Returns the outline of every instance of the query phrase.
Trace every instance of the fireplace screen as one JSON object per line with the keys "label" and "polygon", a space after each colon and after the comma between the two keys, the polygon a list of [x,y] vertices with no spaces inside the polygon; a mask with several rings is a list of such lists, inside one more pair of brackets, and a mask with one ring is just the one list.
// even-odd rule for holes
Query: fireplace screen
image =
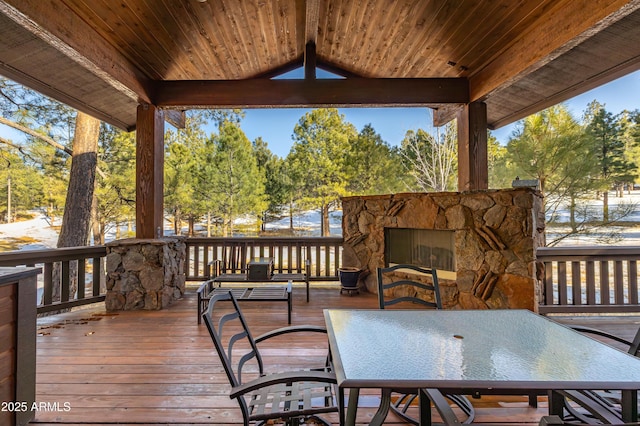
{"label": "fireplace screen", "polygon": [[456,271],[454,231],[396,228],[385,228],[385,259],[387,266],[395,264],[411,264],[426,267],[431,267],[445,271]]}

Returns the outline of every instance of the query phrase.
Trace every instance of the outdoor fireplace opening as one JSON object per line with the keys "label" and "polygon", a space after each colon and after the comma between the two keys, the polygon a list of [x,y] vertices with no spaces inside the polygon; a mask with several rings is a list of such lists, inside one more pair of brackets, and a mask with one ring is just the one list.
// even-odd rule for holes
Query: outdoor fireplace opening
{"label": "outdoor fireplace opening", "polygon": [[455,231],[447,230],[435,230],[400,228],[385,228],[385,262],[388,267],[397,264],[409,264],[436,269],[440,271],[456,272],[455,247]]}

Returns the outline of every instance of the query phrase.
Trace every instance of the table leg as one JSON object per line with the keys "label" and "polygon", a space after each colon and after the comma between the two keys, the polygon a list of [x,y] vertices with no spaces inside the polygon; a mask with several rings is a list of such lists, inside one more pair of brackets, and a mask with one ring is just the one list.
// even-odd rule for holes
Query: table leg
{"label": "table leg", "polygon": [[431,424],[432,413],[431,406],[431,401],[424,389],[419,389],[418,393],[419,397],[419,426],[430,426]]}
{"label": "table leg", "polygon": [[564,397],[556,391],[550,390],[548,393],[548,411],[550,415],[556,415],[563,419],[564,419]]}
{"label": "table leg", "polygon": [[637,390],[622,390],[622,420],[626,423],[634,423],[638,421],[638,399]]}
{"label": "table leg", "polygon": [[347,409],[345,425],[350,426],[354,426],[356,421],[357,408],[358,404],[359,396],[359,388],[350,388],[349,391],[349,397]]}
{"label": "table leg", "polygon": [[376,426],[383,425],[386,418],[388,414],[390,408],[391,396],[391,390],[386,388],[381,390],[382,392],[380,405],[377,411],[373,417],[369,425],[372,426]]}

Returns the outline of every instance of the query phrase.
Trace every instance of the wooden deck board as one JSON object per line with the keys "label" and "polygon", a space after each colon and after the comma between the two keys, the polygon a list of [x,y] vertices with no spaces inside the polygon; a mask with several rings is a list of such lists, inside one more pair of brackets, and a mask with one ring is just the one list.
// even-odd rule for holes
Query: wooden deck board
{"label": "wooden deck board", "polygon": [[[64,314],[40,318],[37,342],[37,401],[49,403],[49,407],[37,413],[33,425],[106,425],[110,424],[161,425],[241,425],[241,415],[235,402],[228,397],[229,386],[204,324],[198,326],[195,319],[196,303],[195,292],[189,292],[184,299],[162,311],[143,311],[108,314],[99,306]],[[292,324],[323,324],[322,308],[377,308],[377,301],[374,295],[364,293],[356,296],[340,295],[338,287],[311,287],[311,303],[304,302],[304,292],[294,288]],[[262,354],[271,372],[322,363],[327,351],[326,339],[311,333],[308,338],[293,340],[283,335],[277,343],[266,345]],[[529,408],[524,397],[485,397],[471,400],[478,411],[475,424],[537,424],[540,417],[546,413],[546,401],[542,397],[538,409]],[[242,306],[255,336],[278,327],[287,326],[287,316],[278,303],[248,303]],[[555,317],[558,321],[602,328],[631,338],[640,324],[639,316],[584,317]],[[359,425],[367,424],[375,412],[379,398],[379,390],[363,390],[357,420]],[[385,424],[405,424],[390,413]],[[337,425],[337,415],[327,417]],[[61,410],[52,410],[57,402]],[[67,412],[64,408],[65,402],[71,407]]]}

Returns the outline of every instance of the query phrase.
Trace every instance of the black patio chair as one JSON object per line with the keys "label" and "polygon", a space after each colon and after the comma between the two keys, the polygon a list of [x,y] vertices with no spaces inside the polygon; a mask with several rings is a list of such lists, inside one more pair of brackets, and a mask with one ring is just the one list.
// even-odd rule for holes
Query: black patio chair
{"label": "black patio chair", "polygon": [[[434,309],[442,309],[442,302],[436,268],[425,268],[407,264],[399,264],[390,267],[377,269],[378,298],[380,310],[391,306],[402,307],[418,305]],[[473,406],[466,396],[447,393],[443,394],[436,389],[425,389],[435,407],[446,424],[459,424],[457,417],[449,405],[448,400],[458,406],[467,417],[463,423],[468,424],[472,422],[475,416],[475,411]],[[391,410],[404,420],[415,425],[419,424],[419,420],[409,414],[409,409],[418,397],[418,389],[393,389],[390,406]],[[430,276],[431,284],[420,282],[408,277],[416,274]],[[402,278],[398,278],[398,274],[403,274]]]}
{"label": "black patio chair", "polygon": [[[243,417],[245,426],[266,424],[269,420],[280,419],[288,425],[300,425],[311,419],[317,424],[332,425],[318,415],[339,411],[334,392],[336,377],[330,370],[328,361],[317,369],[266,374],[258,344],[274,337],[295,332],[315,332],[326,333],[325,328],[314,326],[300,326],[284,327],[262,335],[254,339],[247,325],[246,321],[234,296],[230,292],[213,296],[203,317],[231,385],[230,398],[238,401]],[[250,380],[242,380],[248,376]]]}
{"label": "black patio chair", "polygon": [[[584,424],[622,424],[621,403],[621,395],[619,391],[605,390],[565,390],[557,392],[564,397],[563,404],[563,408],[565,416],[565,423],[569,423],[574,422]],[[598,329],[581,326],[571,326],[574,330],[594,336],[598,336],[615,345],[616,343],[625,348],[629,354],[636,356],[640,356],[640,327],[637,331],[633,340],[629,341],[613,334]]]}

